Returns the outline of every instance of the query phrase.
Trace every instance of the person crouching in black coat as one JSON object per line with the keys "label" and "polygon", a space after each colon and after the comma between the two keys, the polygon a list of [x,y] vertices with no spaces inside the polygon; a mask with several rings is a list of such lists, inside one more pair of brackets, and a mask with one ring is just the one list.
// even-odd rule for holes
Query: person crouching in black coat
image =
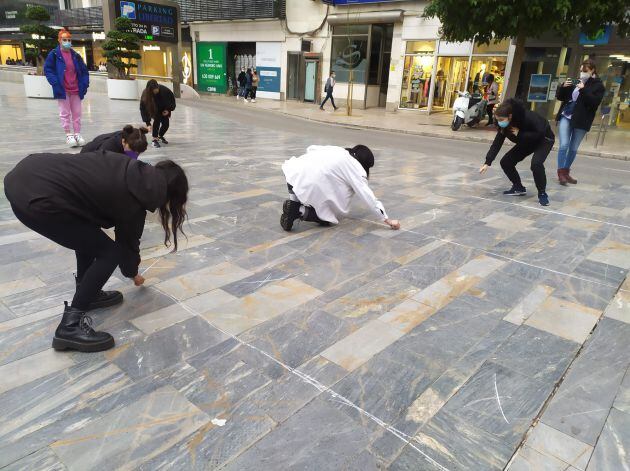
{"label": "person crouching in black coat", "polygon": [[153,140],[152,147],[160,147],[160,141],[164,144],[169,144],[164,136],[169,127],[169,120],[171,113],[176,107],[175,97],[172,91],[163,85],[158,84],[157,80],[151,79],[143,92],[140,103],[140,110],[143,121],[151,128],[151,119],[153,119],[152,132]]}
{"label": "person crouching in black coat", "polygon": [[94,152],[100,150],[108,151],[126,155],[135,160],[146,150],[148,146],[146,136],[148,129],[143,127],[139,128],[135,128],[131,125],[126,125],[122,130],[100,135],[88,143],[82,148],[80,153]]}
{"label": "person crouching in black coat", "polygon": [[526,109],[520,101],[515,99],[508,99],[500,105],[495,112],[498,128],[497,134],[487,154],[486,159],[480,170],[481,174],[485,173],[498,154],[506,138],[517,144],[505,154],[500,162],[502,169],[512,183],[512,188],[503,192],[504,195],[515,196],[521,196],[527,194],[516,169],[516,165],[532,153],[531,169],[538,192],[538,198],[541,206],[549,206],[549,200],[546,191],[546,176],[544,163],[554,144],[555,136],[548,121],[543,117],[532,111]]}
{"label": "person crouching in black coat", "polygon": [[[178,235],[186,218],[186,206],[188,191],[187,177],[181,167],[169,160],[162,161],[153,166],[107,150],[79,154],[32,154],[20,161],[4,178],[5,194],[17,219],[29,228],[58,244],[75,252],[77,263],[76,290],[70,306],[66,302],[62,319],[54,334],[52,346],[55,350],[76,350],[84,352],[93,352],[106,350],[114,346],[114,339],[109,333],[93,331],[87,311],[119,304],[124,300],[119,291],[102,291],[103,287],[117,266],[138,287],[145,282],[138,270],[140,262],[140,241],[145,224],[146,212],[158,210],[165,236],[165,244],[170,245],[171,238],[176,251],[178,244]],[[115,240],[111,239],[101,228],[115,228]]]}

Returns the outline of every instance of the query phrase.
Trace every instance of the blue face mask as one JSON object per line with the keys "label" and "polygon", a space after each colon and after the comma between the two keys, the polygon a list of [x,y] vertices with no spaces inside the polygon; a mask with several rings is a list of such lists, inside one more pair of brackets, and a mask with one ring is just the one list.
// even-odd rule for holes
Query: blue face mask
{"label": "blue face mask", "polygon": [[497,121],[497,125],[502,128],[507,128],[509,125],[509,121],[505,120],[507,121]]}
{"label": "blue face mask", "polygon": [[72,46],[72,42],[70,41],[62,41],[61,46],[65,49],[70,49]]}
{"label": "blue face mask", "polygon": [[139,153],[132,150],[125,150],[124,153],[129,157],[132,159],[137,160]]}

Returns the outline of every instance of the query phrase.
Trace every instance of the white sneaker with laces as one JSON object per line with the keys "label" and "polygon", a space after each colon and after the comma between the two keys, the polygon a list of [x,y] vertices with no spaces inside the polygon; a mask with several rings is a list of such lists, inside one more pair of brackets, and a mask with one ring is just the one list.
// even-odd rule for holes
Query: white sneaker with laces
{"label": "white sneaker with laces", "polygon": [[76,145],[80,147],[84,146],[86,143],[85,139],[79,134],[75,134]]}
{"label": "white sneaker with laces", "polygon": [[66,144],[71,148],[75,147],[77,146],[77,142],[75,136],[71,134],[68,134],[66,138]]}
{"label": "white sneaker with laces", "polygon": [[256,100],[254,99],[251,100],[252,103],[256,103]]}

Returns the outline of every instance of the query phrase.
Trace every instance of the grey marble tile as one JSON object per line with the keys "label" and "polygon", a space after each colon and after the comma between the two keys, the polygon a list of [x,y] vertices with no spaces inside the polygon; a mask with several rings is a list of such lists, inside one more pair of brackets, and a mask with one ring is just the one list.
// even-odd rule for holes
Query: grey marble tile
{"label": "grey marble tile", "polygon": [[630,414],[630,367],[629,367],[620,386],[616,397],[614,403],[614,407],[619,410]]}
{"label": "grey marble tile", "polygon": [[8,471],[21,471],[26,470],[49,471],[65,471],[68,469],[64,465],[50,448],[46,447],[19,460],[1,469]]}
{"label": "grey marble tile", "polygon": [[580,354],[570,367],[560,387],[548,405],[542,417],[544,423],[590,445],[595,445],[629,364],[630,346],[627,341],[630,335],[630,325],[611,319],[604,318],[599,323],[593,334],[586,343]]}
{"label": "grey marble tile", "polygon": [[291,271],[274,268],[260,271],[252,275],[222,286],[221,289],[234,296],[241,297],[253,293],[266,285],[289,278],[296,276],[298,274]]}
{"label": "grey marble tile", "polygon": [[610,412],[596,446],[586,471],[597,471],[602,470],[606,471],[621,470],[628,467],[628,455],[630,448],[630,414],[618,410],[613,408]]}
{"label": "grey marble tile", "polygon": [[198,317],[194,317],[142,338],[135,342],[115,357],[113,362],[134,379],[153,374],[168,366],[179,362],[219,343],[229,337],[211,326],[204,320]]}

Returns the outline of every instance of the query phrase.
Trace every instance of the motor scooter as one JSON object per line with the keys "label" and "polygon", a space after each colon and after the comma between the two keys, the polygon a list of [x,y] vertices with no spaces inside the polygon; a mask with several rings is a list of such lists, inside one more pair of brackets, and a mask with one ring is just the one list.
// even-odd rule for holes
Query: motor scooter
{"label": "motor scooter", "polygon": [[451,127],[453,131],[456,131],[460,128],[462,124],[466,124],[470,127],[472,127],[479,123],[483,118],[486,112],[487,100],[483,99],[482,95],[478,94],[471,94],[468,92],[458,92],[458,96],[453,105],[453,119]]}

